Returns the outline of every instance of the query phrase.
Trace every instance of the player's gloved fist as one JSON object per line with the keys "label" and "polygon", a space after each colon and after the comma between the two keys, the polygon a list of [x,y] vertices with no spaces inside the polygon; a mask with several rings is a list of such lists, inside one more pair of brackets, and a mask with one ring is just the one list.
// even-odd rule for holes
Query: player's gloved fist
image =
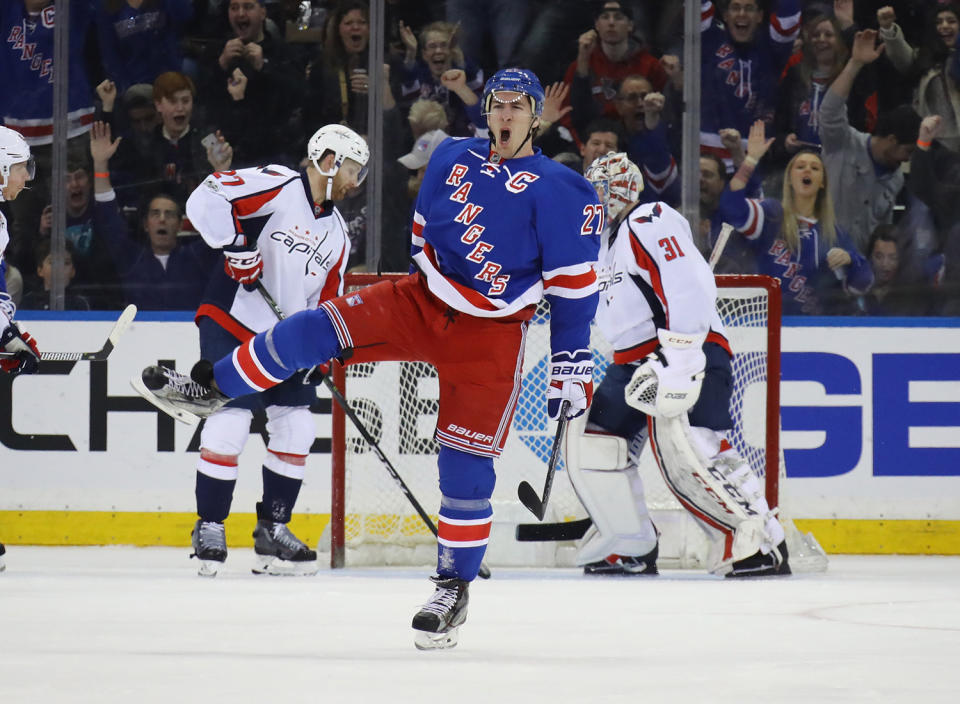
{"label": "player's gloved fist", "polygon": [[317,365],[306,371],[303,381],[304,385],[310,385],[317,386],[323,383],[324,378],[330,374],[330,363],[323,363],[323,364]]}
{"label": "player's gloved fist", "polygon": [[575,352],[558,352],[552,355],[550,366],[550,383],[547,390],[548,415],[553,420],[558,420],[564,400],[570,402],[566,414],[566,418],[576,418],[586,410],[592,401],[593,389],[593,360],[589,350],[579,350]]}
{"label": "player's gloved fist", "polygon": [[634,373],[624,392],[626,403],[649,415],[675,417],[690,410],[698,400],[703,378],[706,360],[702,348],[706,334],[688,334],[662,329],[657,331],[660,345],[656,353],[649,355]]}
{"label": "player's gloved fist", "polygon": [[258,248],[254,247],[253,249],[240,249],[224,248],[224,269],[228,276],[248,288],[252,288],[259,278],[263,270],[263,261]]}
{"label": "player's gloved fist", "polygon": [[0,369],[7,373],[15,374],[33,374],[39,370],[40,354],[36,342],[29,333],[22,333],[15,324],[11,323],[0,334],[0,349],[6,352],[12,353],[16,356],[0,359]]}

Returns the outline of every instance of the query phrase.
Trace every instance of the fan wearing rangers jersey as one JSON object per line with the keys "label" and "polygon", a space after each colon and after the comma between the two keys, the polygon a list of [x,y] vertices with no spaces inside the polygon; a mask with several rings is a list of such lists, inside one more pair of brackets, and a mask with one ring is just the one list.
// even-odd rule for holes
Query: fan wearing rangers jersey
{"label": "fan wearing rangers jersey", "polygon": [[[185,205],[188,217],[211,247],[223,249],[224,267],[212,277],[195,319],[200,331],[201,357],[215,360],[270,328],[278,319],[256,287],[262,284],[286,316],[305,310],[316,310],[318,305],[341,294],[349,250],[346,224],[334,204],[364,179],[369,152],[365,140],[345,126],[329,125],[315,132],[308,145],[309,166],[298,173],[278,164],[210,174],[192,194]],[[202,432],[196,478],[197,520],[192,537],[201,575],[214,575],[227,555],[223,523],[229,513],[238,471],[238,460],[249,435],[253,410],[266,410],[269,441],[263,467],[263,498],[257,505],[254,572],[272,574],[315,574],[317,556],[287,528],[304,477],[305,463],[315,436],[315,422],[309,409],[319,377],[306,378],[302,372],[273,387],[231,402],[208,417]]]}
{"label": "fan wearing rangers jersey", "polygon": [[[595,160],[586,173],[605,206],[609,225],[602,233],[598,270],[600,297],[596,319],[602,333],[614,349],[614,357],[596,393],[582,436],[583,424],[573,423],[568,433],[567,465],[571,481],[594,523],[578,545],[577,560],[587,574],[618,575],[657,574],[658,533],[646,509],[637,463],[648,438],[668,486],[714,540],[710,566],[713,573],[734,577],[789,573],[783,529],[768,507],[758,476],[729,444],[725,432],[733,427],[729,406],[732,386],[731,353],[716,306],[717,289],[712,271],[695,246],[686,219],[663,202],[637,203],[643,184],[639,169],[622,153],[610,153]],[[626,461],[612,465],[592,450],[609,445],[611,435],[620,439]]]}
{"label": "fan wearing rangers jersey", "polygon": [[215,363],[199,362],[191,374],[196,385],[172,370],[146,368],[142,382],[157,400],[204,415],[226,398],[266,390],[300,369],[337,357],[347,364],[387,360],[424,360],[437,367],[440,390],[436,437],[441,447],[438,458],[440,490],[438,555],[434,594],[412,620],[418,649],[448,648],[456,644],[458,627],[466,620],[469,583],[476,578],[491,530],[494,460],[503,450],[520,389],[524,344],[528,323],[543,297],[551,303],[551,380],[547,395],[548,413],[556,420],[564,407],[569,418],[583,414],[592,399],[592,366],[588,337],[597,302],[595,266],[604,215],[594,191],[582,176],[542,155],[531,143],[539,124],[545,94],[535,74],[523,69],[502,69],[488,80],[482,97],[491,139],[446,139],[433,153],[415,204],[412,248],[416,271],[397,282],[385,282],[323,303],[319,310],[295,314]]}
{"label": "fan wearing rangers jersey", "polygon": [[[0,350],[13,356],[0,358],[0,370],[8,374],[35,373],[39,368],[39,353],[36,342],[29,333],[21,331],[13,319],[16,312],[16,306],[8,292],[5,278],[6,268],[3,255],[9,242],[9,235],[5,216],[0,211]],[[0,202],[14,200],[26,186],[26,182],[34,177],[35,169],[29,146],[19,133],[6,127],[0,127]],[[3,556],[6,550],[0,542],[0,572],[5,568]]]}

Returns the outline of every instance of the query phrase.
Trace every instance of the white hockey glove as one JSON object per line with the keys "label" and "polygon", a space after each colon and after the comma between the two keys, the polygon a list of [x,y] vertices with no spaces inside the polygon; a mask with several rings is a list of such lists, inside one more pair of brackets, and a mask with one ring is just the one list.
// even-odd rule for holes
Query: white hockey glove
{"label": "white hockey glove", "polygon": [[224,248],[224,269],[228,276],[248,288],[253,287],[261,275],[264,264],[259,250],[255,245],[253,249],[242,249]]}
{"label": "white hockey glove", "polygon": [[593,392],[593,362],[590,350],[580,350],[573,352],[558,352],[552,355],[550,367],[550,381],[547,391],[548,416],[553,420],[558,420],[563,401],[570,401],[566,415],[567,419],[579,417],[591,404]]}
{"label": "white hockey glove", "polygon": [[698,399],[703,379],[706,359],[702,349],[706,334],[692,335],[662,329],[657,331],[661,346],[656,353],[649,355],[634,373],[624,392],[626,403],[648,415],[664,417],[674,417],[689,411]]}
{"label": "white hockey glove", "polygon": [[16,305],[9,294],[4,291],[0,291],[0,330],[8,324],[12,322],[16,312]]}

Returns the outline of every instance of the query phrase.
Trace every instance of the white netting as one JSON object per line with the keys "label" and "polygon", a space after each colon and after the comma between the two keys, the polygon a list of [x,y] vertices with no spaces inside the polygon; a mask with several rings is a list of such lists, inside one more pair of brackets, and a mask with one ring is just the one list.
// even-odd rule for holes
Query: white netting
{"label": "white netting", "polygon": [[[438,446],[433,438],[437,410],[438,384],[435,369],[426,363],[391,362],[355,365],[347,369],[346,396],[416,498],[435,520],[440,500],[436,464]],[[573,552],[569,543],[517,543],[514,538],[514,525],[536,520],[517,501],[517,485],[525,479],[540,491],[556,428],[546,413],[545,392],[548,381],[549,337],[548,314],[543,306],[531,322],[524,363],[523,384],[509,439],[502,457],[496,463],[498,482],[493,498],[494,524],[486,560],[491,564],[568,564]],[[435,539],[372,451],[347,420],[344,534],[347,564],[431,564],[435,559]],[[736,427],[730,440],[761,474],[765,475],[766,409],[768,295],[764,288],[726,288],[721,281],[718,305],[734,354],[735,387],[731,405]],[[706,541],[668,490],[648,452],[640,465],[648,503],[661,535],[661,564],[699,566],[706,556]],[[567,520],[586,516],[567,479],[561,458],[545,522]],[[610,348],[595,328],[592,341],[598,384],[610,360]]]}

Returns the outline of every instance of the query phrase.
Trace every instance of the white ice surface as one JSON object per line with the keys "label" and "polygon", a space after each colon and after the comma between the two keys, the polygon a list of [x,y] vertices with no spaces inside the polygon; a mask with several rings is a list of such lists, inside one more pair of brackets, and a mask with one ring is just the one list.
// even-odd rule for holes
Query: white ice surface
{"label": "white ice surface", "polygon": [[473,584],[469,616],[455,650],[425,653],[414,650],[408,622],[432,589],[424,571],[393,569],[323,570],[314,578],[275,578],[251,575],[252,551],[232,549],[225,570],[215,579],[198,578],[185,549],[8,547],[7,570],[0,575],[0,703],[188,703],[413,702],[420,704],[646,702],[902,702],[912,704],[960,701],[960,558],[834,556],[828,573],[768,581],[726,581],[695,572],[668,572],[656,579],[585,578],[574,570],[495,569],[493,579]]}

